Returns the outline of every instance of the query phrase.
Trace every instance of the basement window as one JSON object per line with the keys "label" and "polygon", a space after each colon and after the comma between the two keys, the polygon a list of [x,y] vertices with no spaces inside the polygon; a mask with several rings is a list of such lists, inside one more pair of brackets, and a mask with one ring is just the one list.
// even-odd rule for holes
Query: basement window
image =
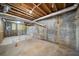
{"label": "basement window", "polygon": [[4,22],[3,20],[4,28],[4,37],[8,37],[13,36],[24,35],[28,33],[26,33],[27,31],[27,26],[24,22],[16,21],[12,21],[7,19],[6,18]]}

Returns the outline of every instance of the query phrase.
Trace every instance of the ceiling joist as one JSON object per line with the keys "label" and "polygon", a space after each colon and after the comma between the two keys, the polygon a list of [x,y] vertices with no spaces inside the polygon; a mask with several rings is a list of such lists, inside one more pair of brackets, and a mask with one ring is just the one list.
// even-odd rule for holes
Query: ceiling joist
{"label": "ceiling joist", "polygon": [[[14,15],[25,18],[30,20],[34,20],[47,15],[54,12],[61,10],[65,8],[73,5],[74,4],[62,3],[6,3],[5,5],[8,4],[11,8],[11,10],[7,13]],[[0,6],[3,11],[3,9],[2,6],[1,5],[2,5],[4,4],[1,4]],[[1,11],[1,10],[0,9],[0,11]]]}
{"label": "ceiling joist", "polygon": [[39,7],[38,5],[37,7],[37,5],[33,3],[34,6],[38,8],[44,15],[47,15],[47,13],[40,8]]}

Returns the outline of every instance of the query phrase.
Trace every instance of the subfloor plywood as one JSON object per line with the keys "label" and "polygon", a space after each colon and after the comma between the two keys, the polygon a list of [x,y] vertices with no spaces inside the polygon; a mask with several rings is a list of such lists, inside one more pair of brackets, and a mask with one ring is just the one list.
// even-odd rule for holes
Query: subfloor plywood
{"label": "subfloor plywood", "polygon": [[[25,40],[15,44],[12,44],[12,45],[6,45],[6,46],[4,46],[6,48],[2,49],[3,50],[5,49],[6,50],[0,53],[0,55],[8,55],[8,56],[60,56],[60,55],[63,56],[63,55],[79,55],[79,53],[70,48],[67,47],[62,45],[58,45],[58,44],[50,43],[51,42],[43,41],[43,40],[31,40],[31,39],[30,40]],[[0,46],[0,48],[3,48],[3,46]],[[1,49],[0,50],[1,50]]]}

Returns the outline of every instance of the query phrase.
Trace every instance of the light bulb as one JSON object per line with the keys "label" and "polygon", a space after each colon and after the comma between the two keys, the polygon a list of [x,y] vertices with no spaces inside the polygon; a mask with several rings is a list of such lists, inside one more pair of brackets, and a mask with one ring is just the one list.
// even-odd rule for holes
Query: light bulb
{"label": "light bulb", "polygon": [[29,10],[29,13],[32,14],[32,12],[33,11]]}
{"label": "light bulb", "polygon": [[30,10],[26,9],[26,13],[27,12],[30,14],[32,14],[32,10]]}

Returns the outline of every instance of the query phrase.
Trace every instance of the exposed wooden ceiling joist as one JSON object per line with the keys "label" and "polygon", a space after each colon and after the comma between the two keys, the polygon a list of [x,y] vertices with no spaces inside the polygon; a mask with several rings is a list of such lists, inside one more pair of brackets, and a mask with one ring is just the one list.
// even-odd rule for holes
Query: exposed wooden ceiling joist
{"label": "exposed wooden ceiling joist", "polygon": [[[36,11],[36,7],[33,11],[34,13],[40,17],[44,15],[39,12],[38,11],[37,9]],[[32,6],[28,6],[26,3],[25,5],[22,6],[24,6],[28,9],[32,10],[34,7],[33,3]]]}
{"label": "exposed wooden ceiling joist", "polygon": [[15,8],[12,8],[12,10],[17,10],[15,11],[21,13],[30,18],[36,19],[32,17],[31,17],[27,14],[23,13],[22,11]]}
{"label": "exposed wooden ceiling joist", "polygon": [[37,7],[37,5],[33,3],[34,6],[38,8],[44,15],[47,15],[47,13],[40,8],[39,7],[38,5]]}
{"label": "exposed wooden ceiling joist", "polygon": [[25,7],[18,6],[14,6],[10,4],[10,7],[11,5],[13,9],[16,9],[21,12],[24,13],[24,14],[29,16],[30,17],[34,18],[34,16],[29,14],[30,13],[26,13],[28,12],[23,8]]}
{"label": "exposed wooden ceiling joist", "polygon": [[29,10],[33,11],[32,12],[32,15],[38,18],[39,17],[41,17],[37,14],[36,14],[34,10],[32,10],[33,8],[33,6],[30,7],[25,4],[22,3],[22,6]]}
{"label": "exposed wooden ceiling joist", "polygon": [[25,18],[30,19],[34,19],[36,18],[32,18],[26,15],[19,12],[13,11],[15,10],[9,10],[12,12],[18,14],[18,16],[21,15],[23,16],[20,17],[25,16]]}
{"label": "exposed wooden ceiling joist", "polygon": [[64,9],[66,7],[65,3],[59,3],[55,4],[58,10]]}
{"label": "exposed wooden ceiling joist", "polygon": [[[11,9],[8,13],[21,17],[31,20],[33,20],[44,16],[57,11],[60,10],[61,10],[69,6],[73,5],[74,4],[62,3],[9,3],[7,4],[11,6]],[[1,7],[2,4],[0,5],[2,10],[2,6]]]}
{"label": "exposed wooden ceiling joist", "polygon": [[44,8],[50,13],[53,12],[48,8],[47,4],[43,4]]}

